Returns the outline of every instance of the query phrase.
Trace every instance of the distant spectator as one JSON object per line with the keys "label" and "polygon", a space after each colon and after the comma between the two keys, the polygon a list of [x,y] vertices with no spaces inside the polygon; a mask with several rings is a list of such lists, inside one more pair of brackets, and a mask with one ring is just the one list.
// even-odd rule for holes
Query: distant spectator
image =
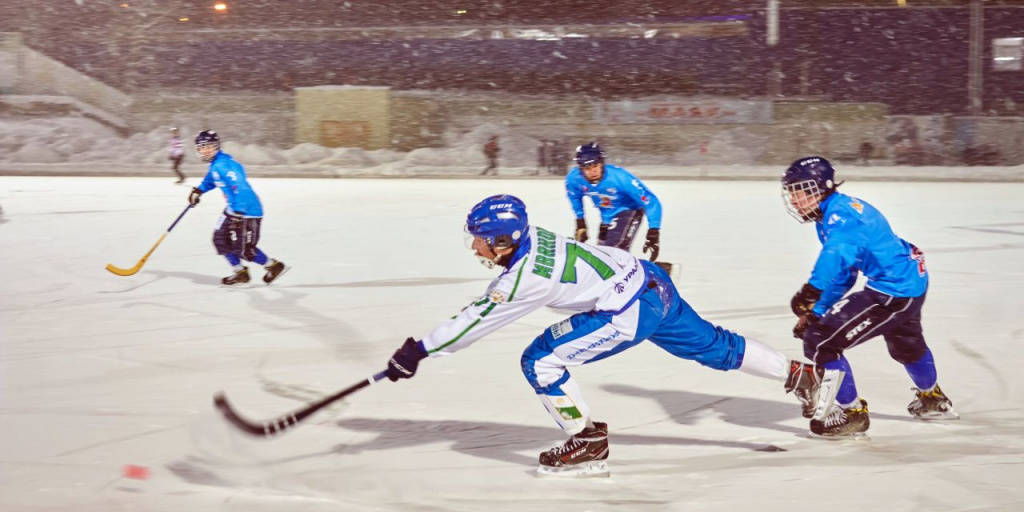
{"label": "distant spectator", "polygon": [[541,139],[540,144],[537,151],[538,155],[536,175],[540,175],[542,171],[547,172],[549,167],[548,162],[550,158],[548,151],[548,143],[547,139]]}
{"label": "distant spectator", "polygon": [[557,174],[558,160],[561,158],[559,144],[554,140],[547,140],[546,145],[547,163],[546,170],[548,174]]}
{"label": "distant spectator", "polygon": [[498,144],[498,136],[491,136],[488,142],[484,145],[484,149],[483,151],[488,161],[488,165],[480,175],[487,175],[492,169],[497,176],[498,172],[498,166],[497,159],[500,152],[500,148]]}
{"label": "distant spectator", "polygon": [[179,168],[184,155],[184,147],[183,142],[180,136],[179,131],[175,126],[170,129],[171,136],[168,151],[169,160],[172,162],[172,170],[178,177],[177,183],[179,184],[185,182],[185,177]]}
{"label": "distant spectator", "polygon": [[568,139],[563,139],[555,143],[553,169],[553,173],[562,176],[566,176],[573,162],[570,143]]}
{"label": "distant spectator", "polygon": [[859,154],[860,160],[864,165],[869,165],[869,161],[873,153],[874,149],[873,145],[868,141],[864,141],[860,146],[859,150]]}

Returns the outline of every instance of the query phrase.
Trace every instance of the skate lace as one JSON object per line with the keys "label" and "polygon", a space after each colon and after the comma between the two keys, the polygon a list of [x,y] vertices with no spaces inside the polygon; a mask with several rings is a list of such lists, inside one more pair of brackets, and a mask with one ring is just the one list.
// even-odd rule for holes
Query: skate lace
{"label": "skate lace", "polygon": [[936,387],[931,391],[924,391],[918,388],[912,388],[910,389],[916,393],[916,399],[912,402],[911,407],[915,410],[925,409],[931,407],[936,407],[943,406],[947,400],[946,396]]}
{"label": "skate lace", "polygon": [[574,436],[561,446],[556,447],[553,451],[555,455],[561,455],[568,452],[572,451],[584,445],[584,441],[581,440]]}
{"label": "skate lace", "polygon": [[824,425],[829,428],[835,427],[841,425],[845,423],[847,418],[845,410],[841,408],[837,407],[825,418]]}

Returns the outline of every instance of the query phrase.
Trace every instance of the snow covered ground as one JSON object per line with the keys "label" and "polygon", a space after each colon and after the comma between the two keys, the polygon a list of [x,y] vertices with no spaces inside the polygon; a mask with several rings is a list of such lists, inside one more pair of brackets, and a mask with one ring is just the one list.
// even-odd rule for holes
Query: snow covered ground
{"label": "snow covered ground", "polygon": [[[310,180],[253,178],[267,211],[261,248],[295,268],[274,285],[231,290],[217,286],[229,266],[215,254],[209,238],[223,201],[214,193],[186,215],[138,275],[120,278],[103,270],[107,263],[131,267],[184,208],[188,187],[170,185],[170,175],[154,178],[0,177],[0,464],[0,511],[389,511],[832,510],[947,511],[1024,509],[1024,408],[1021,404],[1024,331],[1024,184],[849,182],[842,189],[882,208],[900,234],[925,250],[933,277],[923,324],[939,366],[940,382],[964,418],[959,422],[923,423],[907,416],[911,382],[900,365],[890,360],[880,339],[848,353],[872,417],[870,442],[834,442],[806,439],[806,421],[780,384],[740,374],[711,371],[645,344],[575,372],[597,417],[611,426],[611,478],[569,481],[536,478],[536,454],[564,440],[519,372],[519,355],[530,341],[563,314],[545,309],[448,358],[426,360],[413,380],[370,387],[272,442],[242,438],[218,420],[211,406],[212,393],[223,389],[242,412],[255,419],[271,418],[382,370],[387,359],[407,336],[420,336],[480,295],[493,274],[478,264],[461,239],[464,214],[477,200],[495,193],[513,193],[526,200],[533,223],[568,234],[574,223],[560,183],[546,180]],[[706,318],[800,357],[787,301],[805,280],[818,250],[813,230],[786,215],[775,181],[649,181],[665,205],[662,258],[681,263],[680,292]],[[125,478],[121,468],[130,464],[149,468],[148,479]]]}
{"label": "snow covered ground", "polygon": [[[224,149],[244,165],[250,176],[329,178],[366,177],[470,177],[478,175],[486,165],[481,149],[491,135],[500,135],[501,152],[499,176],[559,179],[546,174],[537,176],[537,151],[539,140],[497,123],[485,123],[468,132],[447,134],[444,148],[420,148],[407,152],[350,148],[327,148],[307,143],[285,148],[239,143],[233,134],[223,132]],[[173,176],[167,156],[169,132],[163,129],[122,137],[107,126],[82,117],[67,116],[47,118],[0,117],[0,175],[81,176]],[[725,133],[716,137],[706,154],[687,147],[672,155],[653,155],[617,152],[614,147],[608,149],[608,162],[624,166],[641,178],[777,180],[786,166],[740,164],[756,159],[745,145],[752,142]],[[974,181],[1024,182],[1024,165],[981,167],[927,166],[895,166],[877,159],[871,166],[838,164],[838,175],[843,179],[878,180]],[[205,174],[207,166],[198,159],[190,145],[196,129],[181,127],[187,150],[182,167],[187,175],[199,177]]]}

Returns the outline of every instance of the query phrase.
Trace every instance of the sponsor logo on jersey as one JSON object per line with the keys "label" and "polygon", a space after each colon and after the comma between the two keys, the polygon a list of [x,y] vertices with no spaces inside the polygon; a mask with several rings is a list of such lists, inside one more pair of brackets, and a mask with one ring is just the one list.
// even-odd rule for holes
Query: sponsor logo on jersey
{"label": "sponsor logo on jersey", "polygon": [[575,351],[567,356],[565,359],[571,361],[580,355],[592,350],[606,343],[619,337],[621,333],[616,331],[611,334]]}
{"label": "sponsor logo on jersey", "polygon": [[859,213],[862,214],[863,212],[863,204],[855,200],[850,203],[850,206],[854,209]]}
{"label": "sponsor logo on jersey", "polygon": [[599,201],[598,208],[608,208],[612,207],[612,203],[613,197],[605,195],[599,195]]}
{"label": "sponsor logo on jersey", "polygon": [[842,217],[835,213],[833,213],[829,218],[827,222],[828,225],[841,224],[845,223],[845,219],[842,218]]}
{"label": "sponsor logo on jersey", "polygon": [[870,319],[868,319],[863,322],[852,329],[847,333],[845,337],[848,341],[852,339],[866,329],[872,323]]}
{"label": "sponsor logo on jersey", "polygon": [[507,301],[505,294],[499,290],[495,289],[490,292],[489,297],[492,302],[499,303],[503,303]]}
{"label": "sponsor logo on jersey", "polygon": [[629,271],[621,282],[616,283],[614,288],[616,293],[620,294],[624,292],[627,283],[638,273],[639,269],[639,265],[638,260],[634,260],[634,264],[633,268]]}
{"label": "sponsor logo on jersey", "polygon": [[573,328],[570,319],[565,319],[563,321],[553,325],[550,327],[550,331],[554,339],[558,339],[562,336],[572,332]]}

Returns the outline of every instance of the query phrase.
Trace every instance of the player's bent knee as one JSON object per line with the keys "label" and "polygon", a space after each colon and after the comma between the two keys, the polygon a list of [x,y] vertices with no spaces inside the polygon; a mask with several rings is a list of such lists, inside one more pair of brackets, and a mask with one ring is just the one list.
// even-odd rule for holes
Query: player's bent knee
{"label": "player's bent knee", "polygon": [[213,244],[216,250],[218,255],[224,255],[229,254],[234,252],[232,245],[229,240],[224,237],[218,236],[214,236],[213,240]]}
{"label": "player's bent knee", "polygon": [[927,346],[899,347],[898,348],[889,346],[889,353],[893,360],[905,365],[914,363],[920,360],[924,357],[928,350]]}
{"label": "player's bent knee", "polygon": [[536,352],[530,346],[523,354],[521,358],[521,367],[524,375],[529,383],[538,394],[546,394],[557,388],[570,377],[564,366],[550,364],[541,360]]}
{"label": "player's bent knee", "polygon": [[255,246],[253,246],[244,249],[241,254],[244,259],[248,261],[253,261],[259,251]]}

